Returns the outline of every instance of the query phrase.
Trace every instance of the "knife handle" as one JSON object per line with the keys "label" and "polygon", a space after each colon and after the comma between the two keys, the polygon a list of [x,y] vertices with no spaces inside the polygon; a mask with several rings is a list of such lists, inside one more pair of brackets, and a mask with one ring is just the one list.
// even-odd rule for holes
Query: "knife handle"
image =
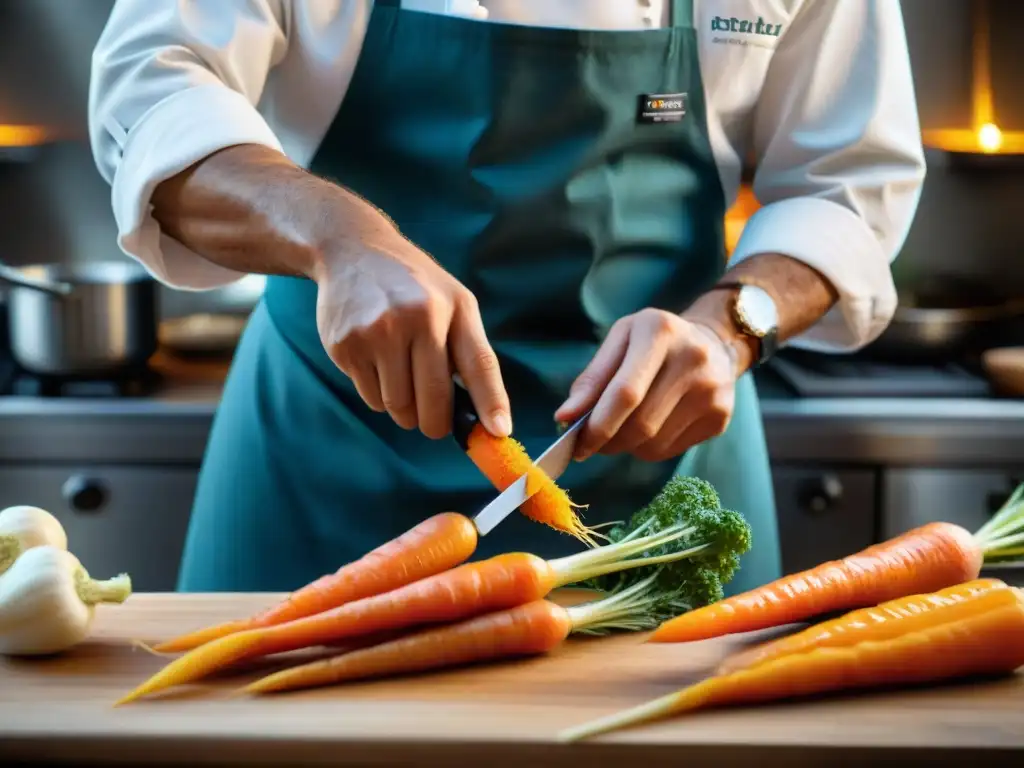
{"label": "knife handle", "polygon": [[469,393],[458,380],[453,380],[453,413],[452,432],[455,439],[463,451],[468,451],[468,438],[473,429],[480,421]]}

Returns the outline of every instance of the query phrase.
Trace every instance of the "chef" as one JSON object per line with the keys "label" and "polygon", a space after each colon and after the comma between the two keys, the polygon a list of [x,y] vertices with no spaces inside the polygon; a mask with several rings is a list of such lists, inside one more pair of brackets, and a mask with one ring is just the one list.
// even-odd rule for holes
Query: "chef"
{"label": "chef", "polygon": [[[755,543],[731,589],[747,589],[781,575],[773,490],[752,370],[783,345],[849,353],[874,339],[890,321],[896,302],[890,267],[911,223],[925,173],[901,8],[888,0],[118,0],[93,56],[89,131],[98,168],[111,185],[120,246],[166,285],[187,290],[213,289],[254,273],[270,276],[234,358],[202,466],[180,578],[180,590],[288,591],[344,564],[441,509],[474,513],[496,494],[450,436],[453,374],[461,376],[488,431],[517,436],[534,456],[556,436],[556,424],[592,411],[563,483],[593,525],[623,518],[646,503],[675,472],[703,476],[751,523]],[[549,558],[577,547],[575,540],[514,515],[480,543],[480,556],[521,548]],[[759,209],[728,260],[723,245],[723,220],[749,158]]]}

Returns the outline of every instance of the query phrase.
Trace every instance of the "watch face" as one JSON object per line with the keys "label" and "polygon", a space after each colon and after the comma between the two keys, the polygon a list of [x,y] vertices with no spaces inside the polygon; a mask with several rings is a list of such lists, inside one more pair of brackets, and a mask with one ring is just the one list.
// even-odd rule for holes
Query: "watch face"
{"label": "watch face", "polygon": [[750,332],[760,337],[764,336],[775,330],[778,324],[778,315],[775,303],[767,292],[756,286],[746,285],[741,288],[737,297],[737,308]]}

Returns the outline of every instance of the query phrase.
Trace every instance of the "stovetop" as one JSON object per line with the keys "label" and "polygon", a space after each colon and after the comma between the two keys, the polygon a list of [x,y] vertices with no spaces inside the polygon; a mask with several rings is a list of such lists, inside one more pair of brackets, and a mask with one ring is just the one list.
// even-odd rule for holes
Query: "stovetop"
{"label": "stovetop", "polygon": [[889,397],[982,398],[992,396],[990,385],[975,363],[969,361],[901,364],[856,356],[825,355],[787,351],[770,362],[771,369],[799,396],[834,398]]}
{"label": "stovetop", "polygon": [[149,368],[112,372],[94,376],[58,377],[36,375],[21,369],[11,360],[0,357],[0,396],[23,396],[57,398],[61,397],[80,398],[107,398],[140,397],[153,393],[161,382],[161,375]]}

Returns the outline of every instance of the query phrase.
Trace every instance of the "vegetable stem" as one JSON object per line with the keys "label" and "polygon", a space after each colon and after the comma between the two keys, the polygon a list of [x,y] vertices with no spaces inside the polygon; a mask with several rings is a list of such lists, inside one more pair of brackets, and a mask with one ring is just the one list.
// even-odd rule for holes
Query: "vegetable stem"
{"label": "vegetable stem", "polygon": [[988,540],[995,538],[1008,532],[1022,522],[1024,515],[1024,483],[1021,483],[1015,490],[998,511],[992,516],[988,522],[975,533],[976,539],[983,543]]}
{"label": "vegetable stem", "polygon": [[22,547],[18,537],[14,535],[7,534],[5,535],[0,535],[0,573],[5,572],[22,553]]}
{"label": "vegetable stem", "polygon": [[687,549],[662,555],[630,558],[617,562],[605,564],[589,570],[583,570],[573,574],[573,581],[568,583],[584,582],[602,576],[626,570],[675,562],[701,553],[710,548],[710,544],[702,544]]}
{"label": "vegetable stem", "polygon": [[130,577],[126,574],[121,574],[113,578],[105,580],[96,580],[91,578],[85,570],[81,569],[75,575],[75,585],[78,596],[86,605],[95,605],[99,603],[123,603],[131,594],[132,590]]}
{"label": "vegetable stem", "polygon": [[600,600],[571,606],[566,609],[570,617],[573,633],[602,634],[614,629],[633,631],[654,628],[658,623],[657,611],[650,610],[659,603],[660,597],[658,591],[651,589],[658,575],[656,574],[640,582]]}
{"label": "vegetable stem", "polygon": [[[658,533],[631,540],[599,547],[573,555],[549,561],[550,566],[558,575],[558,587],[645,564],[645,558],[628,559],[650,549],[670,543],[693,534],[696,530],[692,526],[679,524]],[[658,562],[671,562],[693,555],[695,550],[704,549],[703,545],[697,548],[692,548],[661,556]]]}

